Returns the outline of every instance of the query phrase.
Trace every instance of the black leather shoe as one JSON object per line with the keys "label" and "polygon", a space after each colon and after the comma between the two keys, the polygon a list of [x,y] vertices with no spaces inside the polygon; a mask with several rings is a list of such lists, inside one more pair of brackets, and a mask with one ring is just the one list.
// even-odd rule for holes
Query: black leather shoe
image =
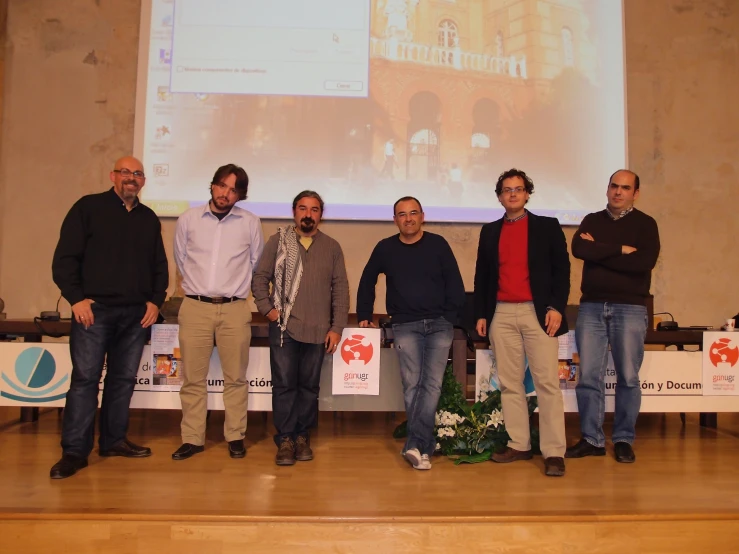
{"label": "black leather shoe", "polygon": [[615,458],[617,462],[622,463],[635,463],[635,454],[631,445],[627,443],[623,442],[618,442],[614,444]]}
{"label": "black leather shoe", "polygon": [[78,471],[88,466],[87,458],[83,458],[67,454],[64,454],[60,460],[50,469],[50,479],[62,479],[67,478],[73,475]]}
{"label": "black leather shoe", "polygon": [[118,456],[130,458],[141,458],[151,456],[151,449],[147,447],[143,447],[135,444],[126,439],[125,439],[108,450],[100,450],[98,454],[102,457],[107,457]]}
{"label": "black leather shoe", "polygon": [[228,448],[229,454],[231,458],[244,458],[246,455],[246,450],[243,440],[228,441]]}
{"label": "black leather shoe", "polygon": [[204,451],[204,445],[196,445],[189,443],[183,443],[172,455],[172,460],[184,460],[189,458],[196,454]]}
{"label": "black leather shoe", "polygon": [[578,443],[566,449],[565,458],[580,458],[590,456],[605,456],[605,447],[595,447],[584,439],[581,439]]}
{"label": "black leather shoe", "polygon": [[565,465],[563,457],[550,457],[545,459],[545,475],[550,476],[563,476],[565,473]]}

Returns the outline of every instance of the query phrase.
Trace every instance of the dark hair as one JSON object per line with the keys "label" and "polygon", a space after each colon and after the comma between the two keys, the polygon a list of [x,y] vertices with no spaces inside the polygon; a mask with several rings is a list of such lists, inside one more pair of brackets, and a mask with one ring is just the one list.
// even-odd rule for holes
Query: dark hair
{"label": "dark hair", "polygon": [[321,211],[321,215],[323,215],[324,209],[324,202],[321,197],[317,192],[310,190],[304,190],[297,195],[293,201],[292,208],[294,213],[296,208],[299,201],[304,198],[313,198],[318,200],[320,207]]}
{"label": "dark hair", "polygon": [[505,180],[514,177],[518,177],[523,180],[526,192],[530,195],[534,193],[534,184],[532,179],[523,171],[513,168],[500,174],[500,175],[497,181],[495,190],[498,197],[502,194],[503,182]]}
{"label": "dark hair", "polygon": [[227,164],[218,168],[214,175],[211,185],[223,182],[224,179],[233,174],[236,178],[235,188],[239,195],[239,200],[245,200],[247,196],[248,185],[249,181],[248,176],[244,169],[235,164]]}
{"label": "dark hair", "polygon": [[630,170],[626,169],[619,169],[612,174],[609,179],[608,185],[610,186],[613,178],[617,173],[621,172],[625,172],[629,173],[633,176],[634,180],[634,185],[635,191],[640,189],[640,180],[638,175],[634,172]]}
{"label": "dark hair", "polygon": [[396,201],[393,206],[393,214],[395,217],[395,211],[397,206],[400,202],[411,201],[415,201],[418,205],[420,209],[420,210],[423,214],[423,209],[421,204],[419,200],[416,198],[412,196],[404,196]]}

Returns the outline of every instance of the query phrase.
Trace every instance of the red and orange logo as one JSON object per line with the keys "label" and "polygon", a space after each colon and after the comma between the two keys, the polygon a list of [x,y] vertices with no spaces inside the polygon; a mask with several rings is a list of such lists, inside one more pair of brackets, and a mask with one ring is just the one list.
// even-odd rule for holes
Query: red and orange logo
{"label": "red and orange logo", "polygon": [[340,346],[340,353],[342,358],[346,364],[359,360],[363,361],[365,366],[373,358],[373,346],[371,342],[366,336],[359,334],[353,334],[343,341]]}
{"label": "red and orange logo", "polygon": [[732,368],[739,360],[739,347],[732,339],[726,338],[720,338],[711,345],[709,352],[709,358],[712,364],[717,368],[719,363],[729,363]]}

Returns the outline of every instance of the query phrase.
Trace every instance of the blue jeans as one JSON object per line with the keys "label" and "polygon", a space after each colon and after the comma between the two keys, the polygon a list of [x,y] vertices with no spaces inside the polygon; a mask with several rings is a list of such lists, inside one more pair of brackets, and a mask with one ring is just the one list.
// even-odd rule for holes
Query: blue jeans
{"label": "blue jeans", "polygon": [[579,309],[576,328],[576,339],[580,360],[580,375],[576,390],[582,437],[597,448],[606,445],[603,430],[605,404],[605,376],[607,365],[609,344],[613,356],[617,378],[614,421],[612,439],[614,443],[621,442],[632,443],[635,437],[635,425],[640,410],[641,394],[639,372],[644,356],[644,344],[647,327],[647,312],[645,306],[607,303],[582,303]]}
{"label": "blue jeans", "polygon": [[439,400],[443,378],[453,338],[453,326],[444,317],[433,319],[427,319],[406,323],[392,325],[395,346],[399,362],[407,419],[407,440],[402,452],[416,448],[423,454],[433,455],[435,449],[436,441],[434,434],[435,415]]}
{"label": "blue jeans", "polygon": [[318,400],[322,364],[325,353],[325,345],[300,342],[295,340],[285,331],[280,347],[280,329],[276,323],[269,323],[270,360],[272,383],[272,395],[273,419],[276,430],[274,441],[279,446],[284,437],[288,437],[295,441],[299,435],[309,440],[311,429],[316,426],[318,414]]}
{"label": "blue jeans", "polygon": [[63,419],[61,446],[64,453],[85,458],[92,452],[94,441],[94,424],[97,407],[100,381],[107,354],[107,371],[105,379],[99,426],[100,433],[99,446],[101,450],[107,450],[115,446],[126,438],[129,420],[129,407],[143,350],[149,336],[149,328],[143,328],[140,322],[146,311],[145,305],[122,306],[106,306],[96,302],[91,305],[95,321],[87,330],[73,319],[71,325],[70,346],[72,369],[70,388],[67,393]]}

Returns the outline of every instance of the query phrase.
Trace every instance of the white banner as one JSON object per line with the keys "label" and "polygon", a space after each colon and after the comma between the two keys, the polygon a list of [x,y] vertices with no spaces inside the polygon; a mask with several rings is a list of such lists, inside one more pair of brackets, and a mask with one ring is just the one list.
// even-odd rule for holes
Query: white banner
{"label": "white banner", "polygon": [[703,359],[702,363],[703,375],[703,386],[704,394],[714,396],[739,395],[738,378],[739,380],[739,334],[735,332],[703,332]]}
{"label": "white banner", "polygon": [[[708,393],[703,384],[702,353],[683,351],[646,351],[639,375],[642,392],[642,412],[696,411],[739,411],[739,401],[735,400],[718,403],[713,399],[707,397]],[[490,350],[476,350],[476,399],[482,391],[499,389],[497,373],[494,359]],[[575,387],[580,373],[576,362],[560,362],[560,385],[564,398],[566,411],[577,412]],[[616,388],[616,373],[612,357],[609,352],[605,381],[606,399],[606,410],[613,411]],[[527,368],[524,381],[526,392],[535,394],[534,387]]]}
{"label": "white banner", "polygon": [[333,356],[332,395],[379,395],[380,385],[380,330],[367,328],[345,328],[338,347]]}
{"label": "white banner", "polygon": [[[72,369],[69,345],[61,343],[0,343],[0,405],[39,407],[64,407],[66,393],[69,387]],[[172,386],[173,390],[152,389],[153,372],[151,347],[147,345],[144,349],[137,374],[134,392],[131,403],[131,408],[181,409],[178,391],[180,386]],[[247,377],[249,389],[248,408],[255,411],[271,411],[271,374],[269,360],[269,347],[251,347]],[[214,350],[207,379],[208,409],[224,409],[222,396],[223,388],[223,376],[216,348]],[[105,367],[100,385],[101,392],[104,384]]]}

